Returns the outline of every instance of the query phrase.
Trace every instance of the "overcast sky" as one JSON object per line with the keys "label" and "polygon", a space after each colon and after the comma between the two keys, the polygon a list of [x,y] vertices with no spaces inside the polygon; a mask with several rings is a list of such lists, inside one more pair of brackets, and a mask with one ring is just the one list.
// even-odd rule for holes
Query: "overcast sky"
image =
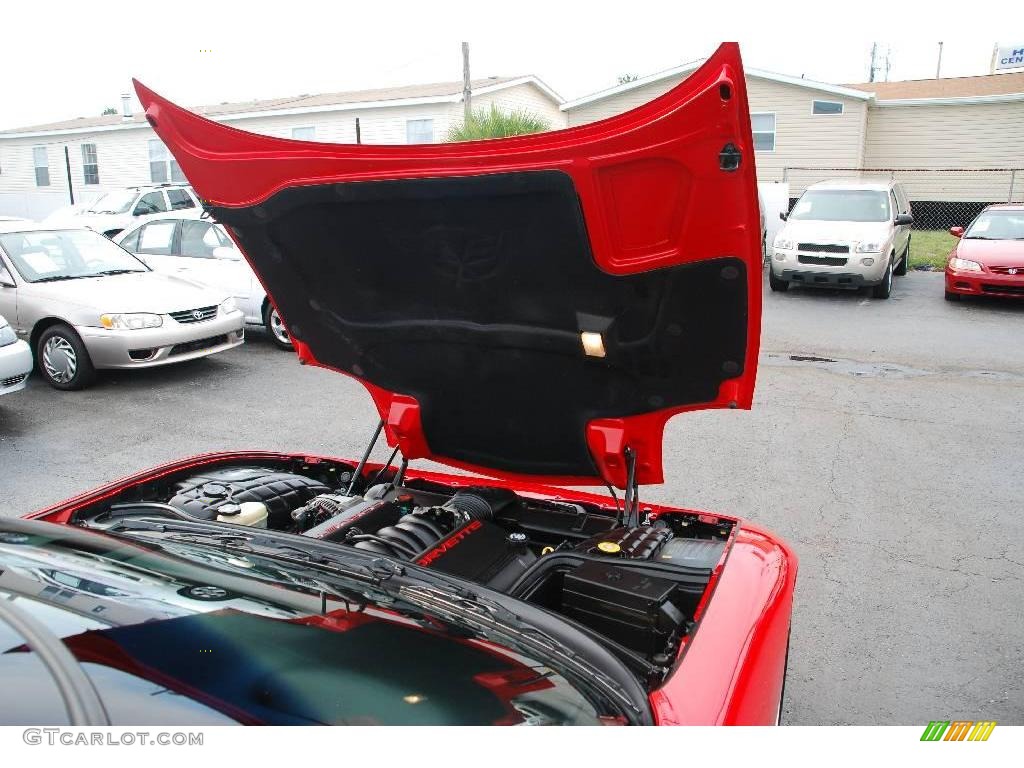
{"label": "overcast sky", "polygon": [[99,114],[106,106],[117,106],[133,75],[180,104],[193,105],[461,78],[460,41],[470,41],[473,77],[536,73],[567,100],[613,85],[621,73],[649,74],[709,54],[721,40],[739,39],[747,66],[834,83],[866,82],[872,39],[891,49],[890,80],[934,77],[938,40],[944,40],[943,76],[987,74],[993,43],[1024,43],[1024,2],[1009,2],[999,11],[989,2],[981,15],[962,3],[899,4],[859,0],[840,16],[825,2],[711,3],[696,11],[686,0],[566,3],[504,0],[500,2],[363,2],[358,10],[343,2],[241,2],[177,0],[173,3],[78,2],[66,4],[7,0],[2,16],[0,48],[0,129]]}

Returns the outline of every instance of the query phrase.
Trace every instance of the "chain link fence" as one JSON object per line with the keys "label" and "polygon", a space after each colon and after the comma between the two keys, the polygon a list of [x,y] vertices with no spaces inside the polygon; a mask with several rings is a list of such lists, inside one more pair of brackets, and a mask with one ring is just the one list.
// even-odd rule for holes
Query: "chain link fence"
{"label": "chain link fence", "polygon": [[811,184],[829,179],[854,178],[877,180],[894,180],[903,184],[911,203],[915,220],[914,228],[925,230],[946,230],[954,226],[966,226],[986,206],[993,203],[1012,202],[1024,202],[1024,168],[957,168],[935,169],[905,168],[862,168],[788,167],[783,170],[783,180],[789,183],[791,203]]}

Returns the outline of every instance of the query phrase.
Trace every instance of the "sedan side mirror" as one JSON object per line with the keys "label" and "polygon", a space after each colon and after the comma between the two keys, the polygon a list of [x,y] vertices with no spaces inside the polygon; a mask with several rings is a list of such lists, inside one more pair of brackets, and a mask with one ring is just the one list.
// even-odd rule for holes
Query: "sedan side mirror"
{"label": "sedan side mirror", "polygon": [[965,230],[964,227],[954,226],[949,229],[950,234],[957,238],[961,238],[964,234]]}
{"label": "sedan side mirror", "polygon": [[894,222],[894,226],[901,226],[912,225],[914,221],[914,217],[910,214],[905,213],[899,214],[895,217]]}
{"label": "sedan side mirror", "polygon": [[227,246],[220,246],[213,249],[212,254],[214,258],[219,259],[236,261],[242,258],[241,254],[237,249]]}
{"label": "sedan side mirror", "polygon": [[779,218],[785,222],[788,218],[788,213],[786,212],[780,212],[779,214]]}

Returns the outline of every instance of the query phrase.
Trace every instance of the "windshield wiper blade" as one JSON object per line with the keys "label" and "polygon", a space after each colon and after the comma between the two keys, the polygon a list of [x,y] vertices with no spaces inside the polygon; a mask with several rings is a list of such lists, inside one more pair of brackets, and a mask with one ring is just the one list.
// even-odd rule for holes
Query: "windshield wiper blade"
{"label": "windshield wiper blade", "polygon": [[56,275],[52,276],[49,276],[38,278],[30,282],[33,283],[44,283],[75,279],[79,279],[92,276],[93,275]]}
{"label": "windshield wiper blade", "polygon": [[89,277],[116,275],[122,274],[139,273],[143,272],[146,270],[130,269],[113,269],[92,273]]}

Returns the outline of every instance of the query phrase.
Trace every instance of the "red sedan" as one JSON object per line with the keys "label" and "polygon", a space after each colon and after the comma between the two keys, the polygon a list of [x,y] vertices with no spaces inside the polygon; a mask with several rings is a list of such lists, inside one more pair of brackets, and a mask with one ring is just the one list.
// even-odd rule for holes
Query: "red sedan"
{"label": "red sedan", "polygon": [[950,255],[945,272],[945,299],[958,301],[962,295],[982,295],[1015,298],[1024,298],[1024,204],[1000,204],[986,207],[967,228],[953,227],[949,232],[960,240]]}
{"label": "red sedan", "polygon": [[[617,724],[771,724],[780,714],[797,562],[794,552],[777,536],[737,516],[648,503],[640,487],[663,482],[663,431],[669,417],[701,409],[751,408],[760,339],[762,242],[749,110],[738,46],[727,43],[670,93],[625,114],[573,129],[498,140],[415,146],[330,145],[253,135],[206,119],[136,85],[148,119],[212,214],[235,239],[286,321],[299,361],[353,377],[365,386],[381,417],[362,459],[255,451],[209,454],[150,469],[15,521],[0,519],[0,590],[32,597],[0,608],[37,612],[37,645],[58,632],[74,659],[54,660],[65,678],[76,663],[104,672],[67,702],[81,723],[163,719],[156,696],[130,695],[159,686],[195,703],[181,717],[246,723]],[[0,701],[0,722],[31,699],[35,711],[51,711],[54,689],[45,682]],[[259,418],[259,407],[288,407],[287,390],[259,405],[239,406],[239,419]],[[438,473],[409,466],[417,458],[454,466],[462,473]],[[344,430],[350,418],[325,399],[320,412]],[[393,450],[382,464],[367,461],[381,434]],[[4,654],[13,676],[27,656],[21,639],[18,653]]]}

